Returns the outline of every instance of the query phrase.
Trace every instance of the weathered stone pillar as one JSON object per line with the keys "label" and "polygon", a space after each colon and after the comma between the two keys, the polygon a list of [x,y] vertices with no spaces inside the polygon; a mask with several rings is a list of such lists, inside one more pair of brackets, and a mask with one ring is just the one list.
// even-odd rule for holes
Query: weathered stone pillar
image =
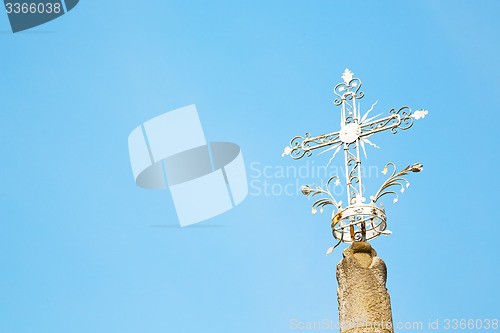
{"label": "weathered stone pillar", "polygon": [[386,288],[387,269],[383,260],[376,256],[376,252],[369,243],[363,242],[355,242],[349,247],[342,252],[344,257],[337,266],[337,278],[339,285],[337,290],[339,309],[340,333],[357,333],[372,332],[382,333],[393,332],[392,323],[392,314],[389,294]]}

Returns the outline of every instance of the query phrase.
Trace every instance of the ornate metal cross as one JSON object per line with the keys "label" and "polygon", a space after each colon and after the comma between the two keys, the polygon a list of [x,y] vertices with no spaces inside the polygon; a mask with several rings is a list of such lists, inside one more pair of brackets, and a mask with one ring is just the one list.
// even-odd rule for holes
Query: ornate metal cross
{"label": "ornate metal cross", "polygon": [[368,139],[373,134],[388,130],[395,134],[399,129],[405,130],[411,127],[414,119],[424,118],[429,112],[422,109],[414,112],[408,107],[403,107],[398,110],[390,109],[388,117],[378,118],[382,114],[368,118],[370,113],[377,102],[362,116],[358,100],[364,97],[364,93],[360,91],[361,81],[357,78],[353,78],[353,73],[346,69],[342,76],[343,82],[336,85],[334,91],[338,98],[334,100],[334,104],[341,107],[341,122],[339,131],[314,137],[308,132],[303,137],[299,136],[292,138],[290,146],[286,147],[282,155],[289,155],[294,159],[311,156],[314,150],[325,148],[320,154],[334,150],[328,166],[339,151],[344,149],[345,165],[345,174],[347,194],[347,205],[343,209],[341,201],[337,202],[331,194],[329,187],[333,179],[336,186],[341,183],[337,175],[329,179],[324,189],[314,183],[314,189],[307,185],[301,188],[304,195],[314,195],[322,194],[328,197],[316,201],[313,205],[313,214],[319,209],[323,213],[323,207],[330,204],[337,208],[333,210],[331,226],[334,238],[339,241],[335,246],[328,249],[327,254],[331,253],[341,242],[350,243],[356,241],[366,241],[377,237],[382,234],[387,235],[391,233],[387,228],[385,209],[381,202],[379,207],[376,201],[386,194],[395,194],[394,204],[398,199],[398,194],[393,190],[395,186],[400,188],[401,193],[409,186],[409,182],[403,177],[410,172],[418,172],[422,170],[422,165],[418,163],[410,165],[397,173],[394,163],[388,163],[382,172],[386,175],[389,164],[394,168],[393,172],[375,195],[370,197],[370,203],[365,203],[366,199],[363,195],[360,148],[366,157],[365,144],[380,148]]}

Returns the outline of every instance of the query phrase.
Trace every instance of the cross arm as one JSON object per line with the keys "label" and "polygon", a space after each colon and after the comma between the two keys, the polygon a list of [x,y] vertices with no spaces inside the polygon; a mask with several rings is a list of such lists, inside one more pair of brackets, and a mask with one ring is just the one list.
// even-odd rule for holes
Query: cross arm
{"label": "cross arm", "polygon": [[390,129],[392,133],[396,134],[398,129],[405,130],[410,128],[413,124],[413,119],[414,115],[409,107],[403,107],[398,110],[392,109],[389,111],[390,115],[386,117],[376,120],[370,122],[365,124],[361,124],[361,132],[360,137],[365,137],[381,131],[389,130]]}
{"label": "cross arm", "polygon": [[294,159],[300,159],[305,155],[309,157],[312,155],[312,150],[323,148],[337,144],[341,142],[339,138],[340,132],[339,131],[314,137],[311,137],[311,133],[305,133],[304,137],[300,136],[294,137],[291,141],[289,147],[285,148],[283,155],[288,154]]}

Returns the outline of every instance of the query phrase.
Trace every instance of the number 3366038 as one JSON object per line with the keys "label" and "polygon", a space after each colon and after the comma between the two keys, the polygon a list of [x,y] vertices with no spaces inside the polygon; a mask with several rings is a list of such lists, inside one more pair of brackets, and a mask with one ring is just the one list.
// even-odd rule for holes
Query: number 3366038
{"label": "number 3366038", "polygon": [[33,14],[37,14],[48,13],[46,14],[56,13],[56,14],[61,12],[61,3],[29,3],[31,4],[25,3],[6,3],[6,10],[8,14],[14,13],[15,14],[21,14],[19,13],[26,14],[30,13]]}
{"label": "number 3366038", "polygon": [[459,320],[460,319],[445,319],[443,328],[446,330],[450,329],[454,330],[459,329],[474,329],[478,330],[482,329],[486,330],[491,329],[495,330],[498,329],[498,319],[483,319],[485,320],[477,319],[478,320],[471,319],[467,320],[463,319]]}

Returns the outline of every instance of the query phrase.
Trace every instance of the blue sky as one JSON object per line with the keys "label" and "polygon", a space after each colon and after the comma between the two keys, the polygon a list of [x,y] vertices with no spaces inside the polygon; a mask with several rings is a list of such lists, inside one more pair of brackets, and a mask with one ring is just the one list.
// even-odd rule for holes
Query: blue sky
{"label": "blue sky", "polygon": [[[411,186],[394,206],[389,199],[386,203],[390,235],[371,242],[388,266],[388,283],[395,322],[498,318],[499,268],[496,219],[498,176],[498,113],[500,30],[498,1],[278,1],[274,2],[200,1],[83,1],[66,15],[34,29],[12,35],[6,14],[0,15],[0,33],[2,73],[0,80],[2,125],[0,151],[2,158],[0,241],[0,332],[290,332],[290,320],[313,321],[338,318],[335,270],[341,251],[325,256],[326,249],[333,244],[328,216],[311,215],[310,202],[303,196],[250,194],[240,206],[201,224],[180,229],[169,191],[142,190],[134,184],[127,148],[127,136],[138,124],[173,109],[195,103],[208,141],[228,141],[240,144],[250,182],[282,185],[320,182],[316,177],[300,178],[258,175],[267,165],[273,172],[287,166],[322,165],[330,159],[327,155],[298,161],[280,157],[290,139],[307,131],[317,134],[338,130],[339,111],[333,104],[333,88],[347,66],[362,80],[365,96],[360,105],[365,110],[379,99],[375,112],[406,106],[429,109],[429,116],[396,135],[382,133],[372,139],[382,150],[369,148],[366,164],[382,168],[389,160],[401,167],[421,161],[425,171],[410,177]],[[376,191],[385,178],[378,172],[367,180],[368,191]]]}

